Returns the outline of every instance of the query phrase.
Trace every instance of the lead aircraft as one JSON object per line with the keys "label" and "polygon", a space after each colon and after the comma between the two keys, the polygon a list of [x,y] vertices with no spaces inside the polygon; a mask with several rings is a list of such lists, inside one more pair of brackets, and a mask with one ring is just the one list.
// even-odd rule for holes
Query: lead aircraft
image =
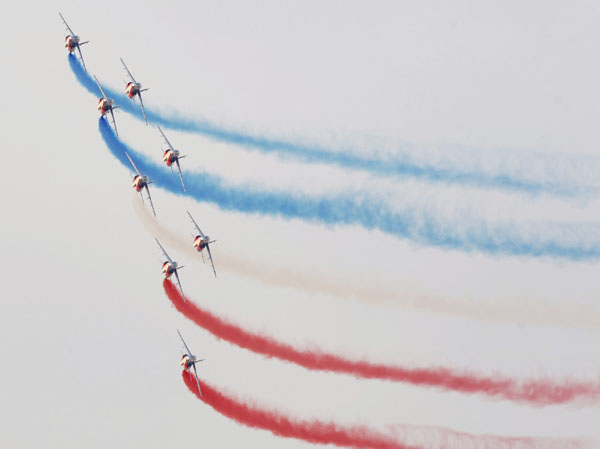
{"label": "lead aircraft", "polygon": [[79,55],[79,58],[85,71],[87,71],[82,54],[80,46],[90,42],[88,41],[81,42],[80,37],[75,34],[69,26],[64,18],[60,12],[58,12],[63,22],[66,27],[66,30],[70,33],[65,38],[65,48],[72,54],[76,49]]}

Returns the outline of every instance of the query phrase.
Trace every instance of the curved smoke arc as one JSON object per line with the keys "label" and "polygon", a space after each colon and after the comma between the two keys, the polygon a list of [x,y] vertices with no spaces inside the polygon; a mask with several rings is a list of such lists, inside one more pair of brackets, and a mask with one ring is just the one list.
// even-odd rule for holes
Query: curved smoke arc
{"label": "curved smoke arc", "polygon": [[341,447],[380,449],[460,449],[469,448],[502,449],[591,449],[595,447],[592,442],[573,439],[514,437],[505,437],[490,435],[472,435],[438,427],[400,425],[388,426],[390,431],[386,433],[369,428],[363,425],[345,426],[329,421],[298,419],[277,410],[265,408],[255,401],[250,401],[237,398],[220,390],[204,381],[200,381],[202,392],[200,396],[194,379],[186,372],[182,370],[182,378],[189,391],[216,411],[242,425],[252,428],[266,430],[277,436],[297,439],[315,444],[330,444]]}
{"label": "curved smoke arc", "polygon": [[265,335],[247,330],[242,327],[214,314],[183,297],[175,285],[166,278],[163,282],[164,291],[171,302],[180,313],[216,337],[242,348],[264,356],[290,362],[310,370],[341,373],[364,379],[377,379],[469,394],[478,394],[535,406],[544,406],[582,401],[596,401],[600,396],[600,382],[565,380],[558,382],[530,379],[522,381],[500,375],[482,376],[468,372],[445,367],[423,368],[413,368],[381,363],[375,363],[364,360],[353,360],[316,349],[300,349]]}
{"label": "curved smoke arc", "polygon": [[[257,136],[242,132],[224,128],[207,120],[194,120],[173,115],[168,116],[147,108],[146,115],[149,122],[176,130],[201,134],[215,140],[250,148],[269,154],[291,157],[304,162],[329,164],[348,169],[367,171],[379,176],[398,176],[425,180],[429,182],[455,184],[492,189],[500,189],[536,195],[544,193],[559,196],[591,195],[597,193],[597,188],[592,186],[583,186],[573,182],[562,182],[531,179],[506,172],[497,174],[464,170],[453,167],[437,167],[432,164],[413,162],[409,156],[381,158],[366,157],[352,151],[331,150],[322,147]],[[81,85],[94,95],[101,96],[98,88],[94,81],[73,55],[69,55],[68,59],[72,71]],[[122,110],[141,120],[143,118],[139,109],[127,96],[104,85],[105,91],[110,98],[116,99]]]}
{"label": "curved smoke arc", "polygon": [[268,215],[286,219],[299,219],[324,225],[357,225],[370,230],[377,230],[422,245],[466,252],[479,252],[491,255],[502,255],[557,258],[575,261],[600,260],[600,224],[594,223],[577,225],[560,223],[530,224],[523,233],[518,226],[491,225],[481,221],[466,221],[459,226],[454,223],[444,223],[427,212],[408,209],[392,212],[384,201],[368,197],[358,198],[351,195],[323,196],[310,196],[290,193],[256,190],[251,187],[229,185],[220,177],[206,173],[186,173],[186,192],[182,192],[178,179],[119,139],[104,118],[99,118],[99,130],[103,139],[112,153],[126,168],[132,169],[124,152],[132,156],[141,172],[157,182],[155,185],[177,195],[187,195],[198,201],[212,203],[222,209],[252,214]]}
{"label": "curved smoke arc", "polygon": [[[325,274],[300,267],[290,267],[253,258],[248,259],[222,244],[218,251],[218,262],[219,268],[237,275],[258,280],[272,286],[291,288],[309,293],[326,294],[345,300],[350,299],[373,304],[397,304],[415,309],[437,314],[444,314],[479,320],[545,324],[577,328],[600,329],[600,310],[590,305],[579,304],[575,306],[570,302],[566,305],[541,303],[524,299],[512,300],[505,300],[500,303],[491,303],[487,301],[465,300],[446,300],[440,297],[419,295],[406,291],[400,286],[378,282],[369,283],[363,278],[356,284],[353,278],[333,278]],[[197,250],[192,247],[190,239],[171,231],[160,223],[143,204],[137,194],[132,195],[132,203],[136,214],[145,228],[153,235],[166,244],[193,259],[198,259]]]}

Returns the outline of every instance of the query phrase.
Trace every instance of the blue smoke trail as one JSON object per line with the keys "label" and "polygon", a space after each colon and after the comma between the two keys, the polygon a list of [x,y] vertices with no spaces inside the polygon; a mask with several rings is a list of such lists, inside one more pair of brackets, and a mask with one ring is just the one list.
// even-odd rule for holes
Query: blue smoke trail
{"label": "blue smoke trail", "polygon": [[[381,175],[391,175],[424,179],[431,182],[452,183],[485,188],[496,188],[533,194],[547,193],[558,196],[570,196],[588,192],[592,189],[572,186],[563,183],[538,181],[523,179],[506,174],[495,175],[418,165],[407,160],[393,159],[388,160],[367,158],[348,151],[332,151],[316,146],[307,146],[286,141],[254,136],[222,128],[205,120],[195,120],[174,116],[165,116],[146,108],[146,114],[149,122],[180,131],[198,133],[220,141],[257,149],[263,152],[290,156],[302,161],[312,163],[323,163],[335,165],[345,168],[362,170]],[[100,92],[91,76],[84,70],[77,58],[69,54],[69,61],[71,69],[82,86],[95,95],[100,96]],[[142,120],[143,118],[140,108],[131,101],[126,95],[103,86],[108,96],[114,99],[123,110]]]}
{"label": "blue smoke trail", "polygon": [[[424,245],[469,252],[476,251],[494,255],[500,254],[570,259],[575,261],[600,259],[600,238],[594,244],[574,243],[561,243],[556,239],[543,239],[528,241],[514,233],[498,227],[490,227],[484,223],[470,223],[461,229],[440,223],[435,218],[421,212],[409,210],[393,214],[385,204],[368,198],[360,199],[347,195],[331,197],[313,197],[284,193],[257,191],[244,186],[239,187],[227,185],[221,178],[207,173],[196,173],[186,176],[186,194],[182,191],[178,176],[174,176],[164,167],[159,166],[118,139],[106,120],[101,117],[99,121],[99,131],[113,155],[126,167],[132,169],[124,151],[131,156],[141,172],[156,181],[156,185],[176,195],[187,195],[197,200],[212,203],[224,210],[275,216],[287,219],[298,219],[328,225],[358,225],[368,229],[377,229],[389,234]],[[600,236],[600,225],[574,227],[566,224],[544,225],[555,230],[554,234],[572,236],[587,235]],[[529,233],[536,236],[540,233]]]}

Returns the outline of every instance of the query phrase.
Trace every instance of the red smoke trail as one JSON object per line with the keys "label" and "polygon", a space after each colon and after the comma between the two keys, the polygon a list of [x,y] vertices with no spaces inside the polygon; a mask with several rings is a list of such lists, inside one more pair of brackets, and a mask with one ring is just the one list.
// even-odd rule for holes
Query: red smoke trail
{"label": "red smoke trail", "polygon": [[332,422],[312,421],[294,419],[274,410],[266,410],[259,405],[249,403],[227,395],[206,383],[201,381],[202,396],[199,394],[195,379],[183,370],[182,377],[189,390],[200,399],[219,413],[249,427],[267,430],[278,436],[298,439],[312,443],[359,448],[390,449],[459,449],[464,448],[477,449],[590,449],[598,446],[593,442],[587,443],[583,440],[517,437],[505,437],[490,435],[473,435],[438,427],[432,427],[401,425],[389,426],[389,434],[378,432],[363,426],[343,426]]}
{"label": "red smoke trail", "polygon": [[163,285],[166,294],[179,312],[215,336],[238,346],[259,354],[291,362],[312,370],[330,371],[348,374],[361,378],[369,378],[409,383],[415,385],[428,386],[465,393],[478,393],[519,402],[523,402],[539,406],[569,402],[579,399],[593,399],[600,396],[600,387],[599,383],[566,380],[558,383],[547,380],[533,380],[519,381],[501,376],[483,377],[470,373],[457,371],[442,367],[428,368],[408,368],[364,361],[354,361],[318,351],[297,349],[290,345],[276,341],[269,337],[250,332],[215,315],[184,299],[177,288],[169,280],[165,279]]}
{"label": "red smoke trail", "polygon": [[201,382],[202,395],[200,396],[194,379],[183,370],[182,377],[188,388],[199,398],[218,412],[242,424],[255,428],[267,430],[278,436],[296,438],[312,443],[331,444],[339,446],[384,449],[416,449],[416,446],[408,446],[395,441],[390,437],[373,431],[361,426],[345,427],[332,423],[317,421],[307,421],[295,420],[274,411],[267,411],[257,406],[252,406],[225,395],[205,383]]}

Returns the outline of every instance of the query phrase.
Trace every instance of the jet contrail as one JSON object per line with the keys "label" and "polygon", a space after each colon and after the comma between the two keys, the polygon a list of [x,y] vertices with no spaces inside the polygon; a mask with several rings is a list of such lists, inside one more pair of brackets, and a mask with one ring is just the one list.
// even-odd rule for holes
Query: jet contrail
{"label": "jet contrail", "polygon": [[[120,140],[104,118],[99,118],[99,130],[105,142],[115,157],[127,168],[131,169],[130,163],[126,157],[125,152],[132,156],[141,172],[157,182],[157,186],[177,195],[187,195],[197,200],[215,204],[223,210],[233,210],[246,213],[256,213],[291,219],[296,218],[328,225],[358,225],[368,229],[375,229],[426,246],[497,255],[514,255],[534,257],[551,257],[579,261],[600,259],[600,223],[573,225],[561,223],[533,224],[529,226],[520,225],[528,231],[521,234],[531,237],[520,236],[509,226],[491,225],[484,222],[466,222],[461,226],[441,222],[424,211],[414,211],[410,208],[392,213],[384,202],[366,197],[358,198],[351,195],[323,196],[314,197],[283,192],[258,191],[245,186],[228,185],[222,178],[206,173],[187,174],[187,192],[182,192],[178,179]],[[552,238],[541,236],[543,229],[551,231]]]}
{"label": "jet contrail", "polygon": [[567,380],[560,382],[554,382],[547,380],[530,380],[520,381],[498,375],[487,377],[442,367],[428,368],[412,368],[365,361],[355,361],[316,350],[298,349],[288,344],[277,341],[267,336],[246,330],[201,308],[183,297],[177,288],[166,278],[162,284],[166,294],[177,310],[189,319],[213,335],[230,343],[258,354],[290,362],[311,370],[327,371],[348,374],[356,377],[385,380],[464,393],[475,393],[537,406],[544,406],[584,400],[597,400],[600,396],[600,381],[590,382]]}
{"label": "jet contrail", "polygon": [[[600,329],[600,309],[582,303],[575,306],[570,302],[566,305],[541,303],[522,299],[511,301],[507,299],[499,303],[490,303],[486,301],[449,301],[439,297],[423,295],[407,292],[399,286],[377,282],[364,278],[357,282],[355,278],[334,278],[321,272],[296,266],[292,267],[254,258],[246,259],[225,243],[221,241],[218,252],[218,263],[219,267],[234,274],[259,280],[272,286],[292,288],[312,293],[323,293],[343,299],[351,299],[369,303],[397,304],[438,314],[446,314],[480,320],[520,322],[556,325],[567,327]],[[174,233],[161,224],[144,205],[137,194],[132,193],[132,202],[135,212],[146,229],[153,235],[170,247],[175,248],[181,253],[186,253],[190,258],[197,259],[198,253],[191,243],[191,239]]]}
{"label": "jet contrail", "polygon": [[438,427],[410,426],[399,425],[391,426],[390,434],[376,431],[365,426],[344,426],[337,423],[293,418],[275,410],[266,409],[254,402],[250,403],[231,396],[219,390],[201,380],[202,395],[200,395],[194,379],[183,370],[182,377],[187,387],[199,399],[221,414],[245,426],[266,430],[277,436],[297,439],[316,444],[330,444],[343,447],[385,449],[560,449],[590,449],[594,447],[583,441],[564,439],[513,437],[503,437],[487,435],[479,436],[456,432]]}
{"label": "jet contrail", "polygon": [[[262,152],[293,157],[303,162],[335,165],[344,168],[366,171],[379,175],[389,175],[419,179],[423,179],[430,182],[448,183],[485,188],[491,188],[535,194],[546,193],[558,196],[569,196],[596,193],[597,187],[579,185],[574,182],[563,182],[534,180],[505,173],[489,174],[482,171],[464,170],[454,167],[436,167],[427,163],[418,163],[411,160],[411,156],[373,158],[364,156],[348,150],[331,150],[315,145],[308,145],[263,137],[255,136],[238,131],[223,128],[207,120],[192,120],[174,115],[166,116],[146,108],[146,115],[149,122],[180,131],[198,133],[219,141],[253,148]],[[85,71],[78,60],[71,53],[68,58],[72,70],[80,84],[93,94],[99,96],[100,92],[90,75]],[[104,87],[108,96],[116,100],[123,110],[141,120],[143,118],[138,107],[122,93],[113,90],[108,87]]]}

